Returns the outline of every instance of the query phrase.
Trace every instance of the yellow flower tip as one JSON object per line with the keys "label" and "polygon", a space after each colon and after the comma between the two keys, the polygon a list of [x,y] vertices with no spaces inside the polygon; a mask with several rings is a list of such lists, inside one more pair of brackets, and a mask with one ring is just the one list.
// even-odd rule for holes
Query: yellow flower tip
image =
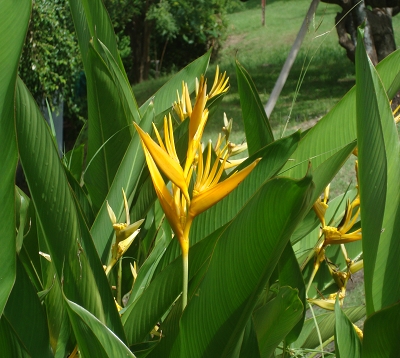
{"label": "yellow flower tip", "polygon": [[313,204],[313,208],[321,223],[322,227],[325,227],[325,214],[328,207],[328,205],[319,199],[317,199],[317,201]]}
{"label": "yellow flower tip", "polygon": [[251,172],[259,162],[262,158],[259,158],[245,168],[240,171],[235,173],[225,180],[208,188],[203,189],[197,193],[194,192],[191,204],[189,209],[189,213],[193,218],[217,203],[225,197],[237,187]]}
{"label": "yellow flower tip", "polygon": [[349,270],[350,273],[353,274],[359,271],[363,268],[363,260],[360,260],[360,261],[353,263],[350,265]]}
{"label": "yellow flower tip", "polygon": [[239,165],[244,162],[244,161],[248,159],[248,157],[244,157],[246,158],[236,159],[230,159],[226,160],[224,167],[224,169],[230,169],[235,167]]}
{"label": "yellow flower tip", "polygon": [[363,340],[363,331],[357,326],[353,323],[353,327],[356,333],[361,341]]}
{"label": "yellow flower tip", "polygon": [[[135,125],[141,139],[150,173],[153,179],[153,183],[158,187],[165,186],[165,185],[160,175],[155,174],[155,171],[158,171],[157,167],[178,187],[181,189],[188,201],[190,201],[185,177],[182,168],[178,162],[167,152],[152,140],[149,135],[142,130],[139,126]],[[174,146],[172,139],[173,134],[171,134],[168,145]],[[154,180],[154,176],[156,176],[157,180]]]}
{"label": "yellow flower tip", "polygon": [[106,201],[107,209],[110,219],[112,223],[112,224],[116,224],[117,221],[116,218],[115,214],[108,202],[109,201]]}
{"label": "yellow flower tip", "polygon": [[40,255],[46,259],[47,261],[51,262],[51,256],[49,254],[39,251],[39,255]]}
{"label": "yellow flower tip", "polygon": [[351,233],[343,233],[335,227],[326,226],[322,229],[325,236],[324,246],[327,246],[333,244],[342,244],[351,242],[356,241],[362,239],[361,230],[362,229],[359,229]]}
{"label": "yellow flower tip", "polygon": [[133,282],[135,282],[137,277],[137,268],[136,263],[135,261],[133,266],[130,262],[130,267],[133,278]]}
{"label": "yellow flower tip", "polygon": [[115,303],[118,311],[119,313],[123,308],[123,307],[119,305],[115,298],[114,299]]}

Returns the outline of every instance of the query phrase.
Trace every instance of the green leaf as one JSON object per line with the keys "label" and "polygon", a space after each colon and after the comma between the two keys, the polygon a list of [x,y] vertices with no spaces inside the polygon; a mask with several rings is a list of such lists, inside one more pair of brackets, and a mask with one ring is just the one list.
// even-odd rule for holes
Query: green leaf
{"label": "green leaf", "polygon": [[22,247],[24,236],[25,228],[29,222],[29,198],[20,190],[15,187],[15,197],[16,203],[15,201],[16,213],[16,226],[17,230],[16,245],[17,253],[19,253]]}
{"label": "green leaf", "polygon": [[362,358],[384,358],[388,357],[393,358],[397,357],[400,350],[400,302],[376,312],[368,317],[364,325],[363,351]]}
{"label": "green leaf", "polygon": [[[118,222],[124,211],[122,193],[122,187],[124,190],[128,200],[134,195],[137,189],[138,181],[142,172],[145,161],[144,153],[140,143],[140,138],[136,131],[121,162],[110,189],[98,213],[91,229],[91,235],[96,238],[95,245],[98,252],[103,263],[107,263],[111,247],[111,242],[114,235],[114,231],[107,211],[106,200],[114,211]],[[149,105],[148,109],[143,118],[140,124],[141,128],[146,132],[150,132],[152,126],[151,122],[154,117],[153,105]]]}
{"label": "green leaf", "polygon": [[[151,283],[136,301],[129,305],[122,316],[122,320],[128,339],[129,345],[140,343],[154,327],[156,323],[160,321],[161,317],[165,314],[182,291],[182,258],[178,257],[167,266],[155,277]],[[190,281],[209,258],[214,247],[216,241],[224,228],[221,228],[203,240],[193,246],[189,252],[189,279]],[[169,339],[173,338],[167,331],[164,339]]]}
{"label": "green leaf", "polygon": [[[359,164],[359,181],[362,218],[362,230],[363,242],[365,291],[367,311],[368,315],[400,300],[400,288],[397,277],[400,273],[400,248],[398,241],[400,226],[400,155],[398,134],[384,86],[369,59],[363,46],[359,46],[356,53],[357,109],[357,129]],[[393,68],[393,72],[396,76],[400,70]],[[360,32],[358,42],[363,43]]]}
{"label": "green leaf", "polygon": [[[311,167],[316,168],[330,156],[357,138],[356,127],[356,105],[355,101],[356,93],[356,88],[353,87],[327,115],[320,119],[316,125],[309,130],[301,141],[296,151],[291,157],[293,161],[288,162],[282,170],[287,175],[294,178],[299,178],[303,176],[307,169],[309,160],[313,166]],[[397,50],[378,64],[376,68],[385,88],[389,88],[392,84],[400,70],[400,50]],[[400,82],[397,86],[391,87],[392,95],[400,89]]]}
{"label": "green leaf", "polygon": [[25,349],[31,357],[49,357],[53,356],[50,347],[49,336],[46,317],[38,297],[21,263],[17,259],[17,277],[11,294],[4,311],[4,317],[8,322],[11,328]]}
{"label": "green leaf", "polygon": [[[44,298],[49,331],[51,347],[56,356],[60,356],[64,357],[72,353],[75,344],[71,343],[72,330],[66,309],[60,284],[56,277],[56,271],[54,265],[42,256],[41,257],[42,278],[44,291],[48,291]],[[41,227],[38,230],[38,235],[40,251],[46,253],[50,252],[48,247]]]}
{"label": "green leaf", "polygon": [[78,183],[81,181],[82,171],[83,171],[84,155],[84,144],[82,144],[77,147],[73,148],[73,149],[66,153],[63,159],[65,162],[68,170]]}
{"label": "green leaf", "polygon": [[0,212],[1,223],[0,228],[0,236],[2,240],[2,247],[0,251],[0,317],[2,313],[14,283],[16,272],[15,251],[16,246],[15,231],[15,195],[14,186],[18,155],[16,141],[14,115],[14,94],[19,60],[27,29],[31,10],[31,1],[25,0],[14,1],[6,0],[1,3],[0,22],[0,71],[0,159],[2,167],[0,194],[1,199]]}
{"label": "green leaf", "polygon": [[207,273],[194,294],[184,312],[181,321],[181,333],[182,348],[181,357],[230,356],[250,317],[260,294],[267,283],[295,227],[305,214],[304,210],[309,203],[313,185],[309,176],[297,182],[284,178],[278,178],[268,181],[248,203],[221,235],[214,249]]}
{"label": "green leaf", "polygon": [[206,236],[231,220],[262,185],[278,171],[286,162],[296,148],[301,135],[297,132],[290,136],[274,142],[254,154],[237,168],[237,170],[242,169],[257,158],[263,158],[249,175],[238,188],[237,188],[225,198],[208,210],[195,218],[191,230],[190,236],[191,243],[197,242]]}
{"label": "green leaf", "polygon": [[[302,332],[296,341],[291,345],[294,347],[299,347],[313,349],[319,346],[319,341],[315,324],[314,319],[310,318],[305,321]],[[330,312],[316,315],[316,319],[321,336],[323,343],[334,335],[335,314],[334,312]],[[356,322],[365,316],[365,306],[360,306],[358,307],[352,307],[343,309],[344,313],[352,323]]]}
{"label": "green leaf", "polygon": [[87,159],[88,163],[85,172],[84,179],[92,201],[94,212],[97,213],[103,202],[109,190],[117,170],[130,142],[133,131],[131,130],[132,123],[126,113],[118,87],[115,85],[113,76],[100,54],[96,51],[94,47],[90,46],[88,51],[89,65],[86,71],[87,81],[88,113],[88,136]]}
{"label": "green leaf", "polygon": [[361,358],[361,343],[360,339],[355,331],[352,323],[349,319],[343,312],[337,298],[335,305],[335,346],[336,348],[335,353],[338,358],[343,357]]}
{"label": "green leaf", "polygon": [[0,320],[0,347],[3,357],[24,358],[31,358],[31,357],[21,344],[18,339],[12,328],[3,315]]}
{"label": "green leaf", "polygon": [[288,343],[295,341],[298,337],[301,331],[304,322],[305,314],[306,296],[305,292],[306,290],[302,274],[300,268],[299,264],[294,253],[291,243],[289,242],[286,246],[284,252],[283,252],[278,264],[279,270],[279,286],[289,286],[293,288],[297,289],[297,294],[299,299],[302,304],[301,311],[301,319],[285,337],[285,341]]}
{"label": "green leaf", "polygon": [[256,358],[261,358],[259,346],[253,320],[254,319],[250,318],[243,333],[243,337],[241,343],[240,341],[241,348],[239,358],[245,358],[249,357]]}
{"label": "green leaf", "polygon": [[271,357],[277,346],[286,336],[292,329],[300,319],[303,313],[303,304],[298,295],[298,291],[289,287],[281,287],[274,298],[260,308],[254,311],[253,316],[254,324],[262,357]]}
{"label": "green leaf", "polygon": [[[71,10],[80,48],[80,49],[86,72],[88,71],[88,56],[90,39],[94,37],[98,38],[109,50],[123,72],[125,72],[120,58],[112,23],[102,0],[69,0]],[[96,48],[99,52],[100,47]]]}
{"label": "green leaf", "polygon": [[16,96],[16,128],[21,161],[36,212],[38,222],[44,233],[46,241],[59,282],[64,284],[63,288],[65,295],[89,310],[110,326],[116,334],[124,339],[124,335],[122,327],[105,273],[94,246],[93,242],[80,211],[76,209],[73,194],[68,184],[64,170],[52,141],[50,132],[33,99],[20,79],[18,81]]}
{"label": "green leaf", "polygon": [[273,142],[274,139],[271,127],[263,106],[254,83],[245,68],[237,60],[235,61],[238,86],[238,91],[240,96],[240,100],[242,112],[249,155],[253,154],[263,147]]}
{"label": "green leaf", "polygon": [[108,328],[105,325],[89,312],[80,306],[65,298],[66,306],[78,345],[80,353],[83,357],[102,357],[106,358],[113,357],[135,357],[124,343]]}

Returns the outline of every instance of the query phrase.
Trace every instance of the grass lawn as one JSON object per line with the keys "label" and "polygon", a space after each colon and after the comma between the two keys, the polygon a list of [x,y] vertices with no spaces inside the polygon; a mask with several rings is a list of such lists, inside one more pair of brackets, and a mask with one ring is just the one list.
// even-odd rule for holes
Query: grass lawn
{"label": "grass lawn", "polygon": [[[227,16],[228,24],[227,36],[215,62],[211,64],[207,75],[212,78],[217,63],[229,75],[231,87],[219,108],[209,120],[205,133],[204,138],[211,138],[214,143],[223,124],[223,113],[234,120],[234,128],[231,139],[234,142],[241,142],[244,138],[242,117],[237,87],[235,68],[235,58],[250,72],[264,105],[266,103],[297,34],[310,4],[310,0],[267,0],[265,27],[261,25],[261,6],[259,0],[249,0],[238,11]],[[339,45],[334,22],[335,17],[340,8],[336,5],[320,3],[314,19],[310,25],[308,33],[274,110],[269,118],[276,138],[280,137],[286,122],[290,117],[286,135],[300,128],[305,129],[316,123],[319,118],[328,112],[355,83],[355,73],[354,64],[346,58],[345,50]],[[142,83],[132,87],[140,105],[170,78],[164,77]],[[334,194],[338,194],[338,188],[346,188],[349,182],[354,179],[354,160],[344,168],[332,188]],[[397,42],[400,45],[400,15],[392,19]],[[299,79],[304,77],[295,102]]]}

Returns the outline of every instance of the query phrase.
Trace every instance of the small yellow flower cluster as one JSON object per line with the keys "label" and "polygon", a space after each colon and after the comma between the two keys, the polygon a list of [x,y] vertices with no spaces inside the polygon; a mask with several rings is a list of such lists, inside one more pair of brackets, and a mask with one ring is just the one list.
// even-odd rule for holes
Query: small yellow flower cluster
{"label": "small yellow flower cluster", "polygon": [[[314,253],[315,257],[313,270],[308,287],[309,288],[311,283],[315,276],[322,262],[325,261],[332,277],[340,290],[328,296],[328,298],[318,299],[308,299],[309,302],[317,305],[325,309],[333,310],[337,296],[341,305],[346,294],[346,286],[351,274],[359,270],[363,267],[363,260],[355,262],[349,259],[344,244],[362,239],[361,228],[351,231],[358,220],[360,215],[360,201],[357,184],[357,194],[353,201],[348,200],[342,220],[338,226],[330,226],[326,225],[325,215],[328,208],[329,190],[329,186],[325,189],[323,197],[318,199],[314,204],[313,208],[321,223],[321,238],[314,249]],[[340,271],[337,266],[330,261],[325,255],[325,248],[329,245],[336,245],[341,245],[341,249],[347,263],[347,267],[345,272]],[[358,181],[358,164],[356,160],[356,165],[357,183]]]}

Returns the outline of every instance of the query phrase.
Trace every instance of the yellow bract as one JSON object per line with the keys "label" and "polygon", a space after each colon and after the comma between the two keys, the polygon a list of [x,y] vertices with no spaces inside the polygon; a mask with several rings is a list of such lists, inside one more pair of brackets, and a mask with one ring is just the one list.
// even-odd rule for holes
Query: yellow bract
{"label": "yellow bract", "polygon": [[122,189],[126,219],[126,223],[117,223],[115,214],[113,210],[107,202],[107,208],[109,216],[116,234],[116,238],[115,242],[112,246],[111,251],[111,257],[109,262],[105,270],[107,275],[115,264],[122,256],[128,249],[139,232],[139,228],[144,220],[140,220],[132,224],[130,224],[129,208],[124,190]]}
{"label": "yellow bract", "polygon": [[[215,161],[211,164],[211,145],[208,146],[205,162],[203,158],[201,140],[208,117],[207,100],[212,97],[228,90],[226,74],[220,75],[218,67],[211,93],[207,94],[207,85],[203,76],[197,85],[196,100],[193,108],[190,102],[188,87],[184,82],[182,86],[182,96],[178,96],[178,101],[174,103],[173,107],[178,116],[182,120],[189,117],[188,145],[185,164],[181,166],[176,152],[171,115],[164,117],[164,141],[154,125],[154,130],[158,143],[157,143],[135,123],[134,124],[140,136],[147,163],[157,195],[166,216],[175,234],[179,240],[183,253],[187,253],[189,246],[189,230],[195,216],[208,209],[227,195],[240,184],[256,165],[259,160],[255,161],[244,169],[232,175],[226,180],[219,182],[228,156],[227,148],[219,152]],[[195,172],[195,184],[191,195],[189,195],[188,186]],[[171,192],[167,187],[161,175],[160,170],[171,182]]]}

